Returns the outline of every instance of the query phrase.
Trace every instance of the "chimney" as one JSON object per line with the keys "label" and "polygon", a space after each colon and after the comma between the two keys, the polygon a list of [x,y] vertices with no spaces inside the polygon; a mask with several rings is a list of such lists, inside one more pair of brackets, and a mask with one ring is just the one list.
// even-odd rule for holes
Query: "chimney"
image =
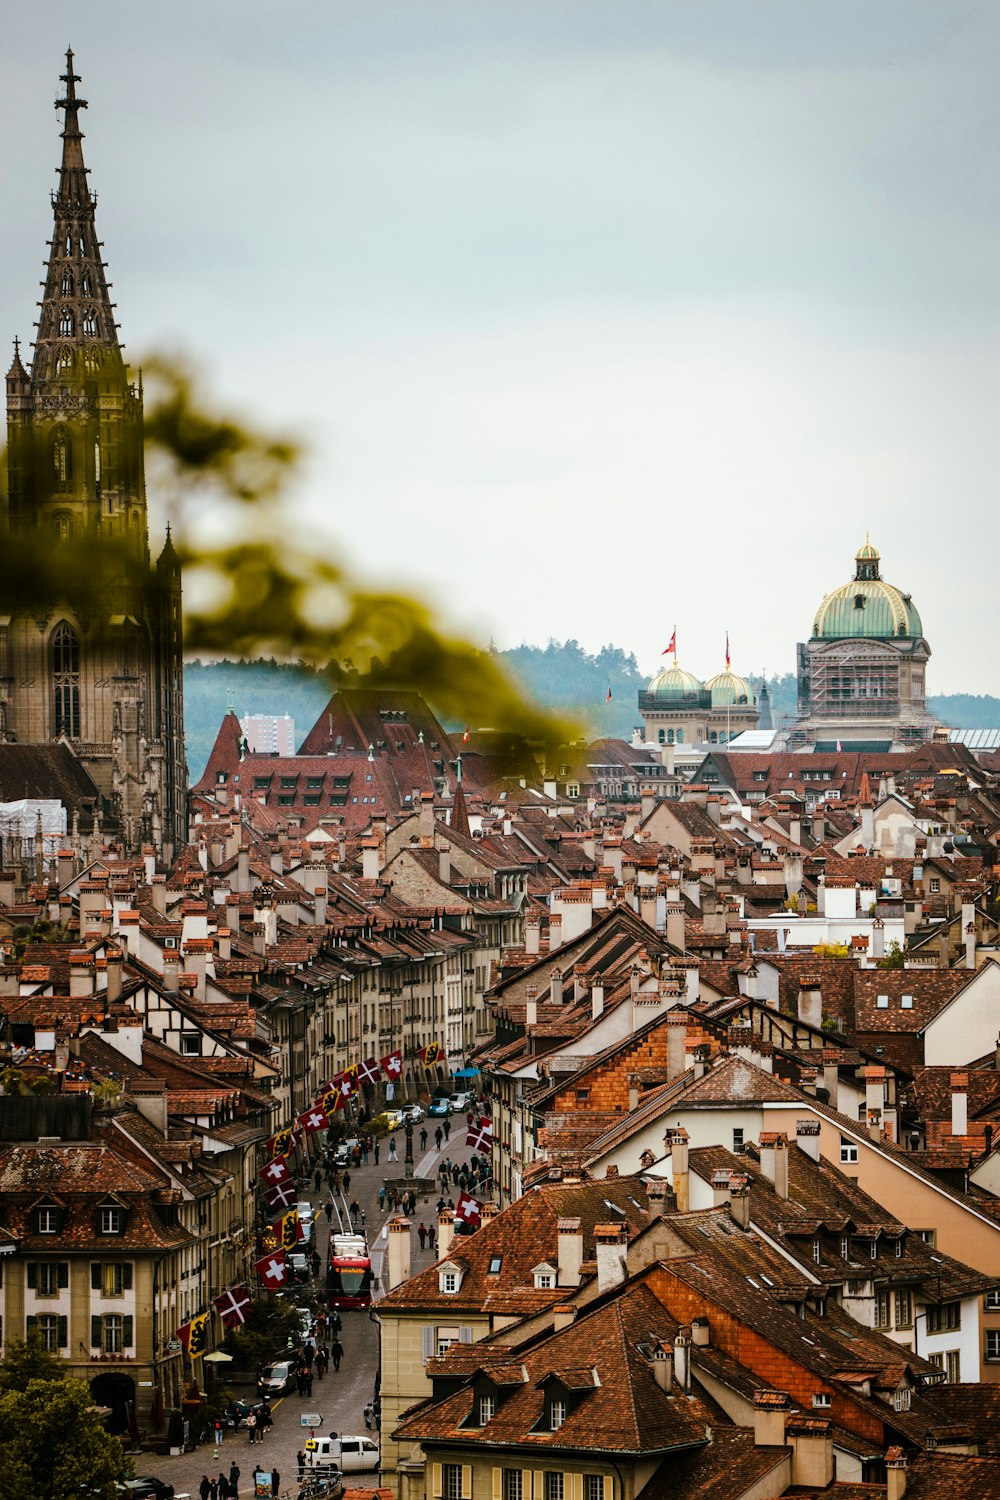
{"label": "chimney", "polygon": [[551,971],[550,980],[550,1002],[554,1005],[561,1005],[563,1002],[563,975],[561,969],[556,968]]}
{"label": "chimney", "polygon": [[683,1074],[686,1069],[687,1016],[683,1011],[675,1009],[669,1012],[666,1018],[667,1034],[667,1081],[672,1082]]}
{"label": "chimney", "polygon": [[951,1098],[951,1132],[953,1136],[966,1136],[968,1132],[968,1072],[953,1072],[950,1076]]}
{"label": "chimney", "polygon": [[108,1006],[120,1000],[122,991],[123,956],[121,950],[108,948],[106,959],[106,996]]}
{"label": "chimney", "polygon": [[625,1253],[628,1241],[628,1230],[617,1224],[596,1224],[594,1230],[594,1237],[598,1278],[598,1292],[602,1295],[623,1283],[626,1277]]}
{"label": "chimney", "polygon": [[438,878],[441,884],[449,887],[451,883],[451,850],[449,845],[438,849]]}
{"label": "chimney", "polygon": [[813,1491],[825,1490],[834,1480],[834,1464],[832,1426],[828,1419],[808,1416],[794,1416],[785,1424],[785,1436],[792,1446],[792,1485]]}
{"label": "chimney", "polygon": [[84,998],[94,995],[95,977],[95,961],[91,955],[83,953],[72,953],[69,957],[69,992],[71,998]]}
{"label": "chimney", "polygon": [[239,935],[240,927],[240,898],[238,894],[231,894],[226,898],[225,909],[226,924],[231,933]]}
{"label": "chimney", "polygon": [[678,1329],[673,1342],[673,1349],[674,1357],[673,1361],[674,1373],[678,1387],[684,1393],[690,1393],[691,1387],[691,1348],[692,1344],[691,1331],[689,1327],[683,1326]]}
{"label": "chimney", "polygon": [[529,956],[537,956],[540,950],[540,928],[541,922],[540,915],[536,912],[530,912],[525,916],[524,937],[525,953]]}
{"label": "chimney", "polygon": [[887,1481],[886,1500],[902,1500],[905,1495],[907,1486],[907,1459],[901,1447],[890,1447],[887,1451],[885,1460],[887,1475]]}
{"label": "chimney", "polygon": [[788,1144],[786,1136],[780,1132],[761,1132],[759,1139],[760,1165],[762,1174],[772,1183],[776,1196],[788,1200]]}
{"label": "chimney", "polygon": [[447,1258],[449,1253],[454,1235],[454,1210],[443,1209],[438,1215],[437,1247],[439,1260]]}
{"label": "chimney", "polygon": [[557,1265],[558,1269],[557,1282],[558,1286],[579,1286],[581,1278],[581,1268],[583,1260],[583,1234],[580,1217],[559,1218],[557,1228],[557,1240],[558,1246]]}
{"label": "chimney", "polygon": [[659,1388],[667,1394],[671,1393],[673,1386],[673,1348],[659,1340],[653,1352],[652,1367],[655,1380]]}
{"label": "chimney", "polygon": [[422,846],[431,848],[434,834],[435,818],[433,792],[421,792],[418,819],[418,835]]}
{"label": "chimney", "polygon": [[964,964],[966,969],[971,970],[976,969],[976,955],[977,937],[974,905],[963,903],[961,907],[961,919],[962,938],[964,945]]}
{"label": "chimney", "polygon": [[708,1347],[710,1343],[710,1323],[707,1317],[701,1316],[692,1320],[691,1326],[692,1342],[695,1347]]}
{"label": "chimney", "polygon": [[797,1010],[799,1020],[818,1029],[822,1027],[822,997],[819,977],[810,975],[800,976]]}
{"label": "chimney", "polygon": [[179,961],[177,951],[173,950],[163,952],[163,989],[166,994],[177,994],[179,985]]}
{"label": "chimney", "polygon": [[136,1081],[127,1086],[127,1091],[140,1114],[157,1129],[165,1140],[168,1135],[167,1087],[165,1080],[157,1078],[146,1078],[140,1082]]}
{"label": "chimney", "polygon": [[361,840],[362,860],[362,878],[367,881],[377,881],[381,871],[381,848],[377,839],[369,837]]}
{"label": "chimney", "polygon": [[824,1060],[823,1066],[823,1087],[827,1094],[830,1107],[836,1110],[838,1106],[839,1088],[839,1064],[835,1058]]}
{"label": "chimney", "polygon": [[284,874],[284,857],[283,852],[280,848],[271,852],[269,859],[270,868],[272,872],[280,876]]}
{"label": "chimney", "polygon": [[562,914],[557,912],[552,912],[549,917],[549,948],[550,952],[554,951],[560,947],[562,943]]}
{"label": "chimney", "polygon": [[387,1225],[387,1246],[388,1288],[390,1292],[410,1279],[411,1259],[411,1247],[410,1222],[406,1217],[394,1216]]}
{"label": "chimney", "polygon": [[681,952],[685,952],[685,913],[683,904],[671,903],[665,907],[666,927],[665,937],[668,945]]}
{"label": "chimney", "polygon": [[814,1161],[818,1162],[820,1158],[820,1123],[818,1119],[801,1119],[796,1121],[796,1138],[798,1146]]}
{"label": "chimney", "polygon": [[605,999],[605,989],[603,980],[592,982],[590,994],[592,1019],[597,1019],[603,1014]]}
{"label": "chimney", "polygon": [[576,1310],[572,1304],[561,1304],[553,1307],[553,1332],[558,1333],[575,1322]]}
{"label": "chimney", "polygon": [[678,1212],[689,1212],[689,1139],[687,1130],[681,1127],[665,1132],[664,1145],[671,1158],[672,1184]]}
{"label": "chimney", "polygon": [[249,852],[245,849],[240,849],[237,856],[237,866],[235,888],[237,893],[248,893],[250,889],[249,864]]}
{"label": "chimney", "polygon": [[815,811],[812,816],[811,821],[811,835],[815,844],[819,845],[825,841],[826,829],[825,813],[821,811]]}
{"label": "chimney", "polygon": [[161,875],[155,875],[149,883],[151,904],[159,916],[166,916],[167,896],[166,876]]}
{"label": "chimney", "polygon": [[756,1390],[754,1394],[754,1433],[756,1446],[785,1447],[785,1424],[791,1408],[791,1401],[787,1393],[773,1390]]}
{"label": "chimney", "polygon": [[232,932],[227,926],[219,929],[216,934],[215,940],[217,955],[220,961],[227,961],[231,958],[232,942]]}
{"label": "chimney", "polygon": [[537,991],[532,987],[528,987],[526,991],[525,1020],[525,1027],[529,1028],[537,1025]]}
{"label": "chimney", "polygon": [[738,1178],[731,1176],[729,1186],[729,1208],[731,1217],[734,1223],[744,1230],[748,1230],[750,1226],[750,1183],[748,1177]]}

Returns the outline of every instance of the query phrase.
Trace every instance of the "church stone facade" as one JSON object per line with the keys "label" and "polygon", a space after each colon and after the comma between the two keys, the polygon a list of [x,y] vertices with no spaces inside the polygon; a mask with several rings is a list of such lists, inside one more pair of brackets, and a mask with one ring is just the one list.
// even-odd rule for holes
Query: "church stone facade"
{"label": "church stone facade", "polygon": [[[155,562],[150,557],[144,475],[142,389],[131,378],[123,359],[83,156],[79,114],[87,102],[77,97],[72,53],[68,53],[64,96],[56,103],[65,115],[58,189],[53,197],[54,223],[31,365],[24,366],[18,345],[6,380],[8,425],[8,549],[24,558],[22,576],[39,582],[36,593],[0,599],[0,744],[65,742],[87,770],[97,789],[95,815],[131,849],[150,842],[168,859],[186,840],[186,773],[183,730],[181,580],[179,563],[169,537]],[[44,585],[49,562],[64,585],[54,592]]]}

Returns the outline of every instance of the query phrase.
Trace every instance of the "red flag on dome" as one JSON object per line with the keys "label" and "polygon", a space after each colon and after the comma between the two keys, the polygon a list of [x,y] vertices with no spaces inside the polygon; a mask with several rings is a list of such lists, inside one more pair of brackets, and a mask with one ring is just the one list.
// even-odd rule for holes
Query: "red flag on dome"
{"label": "red flag on dome", "polygon": [[675,626],[673,632],[667,646],[661,654],[665,654],[676,653],[676,628]]}
{"label": "red flag on dome", "polygon": [[729,670],[731,666],[731,661],[729,639],[727,630],[726,635],[726,644],[725,659],[726,669]]}

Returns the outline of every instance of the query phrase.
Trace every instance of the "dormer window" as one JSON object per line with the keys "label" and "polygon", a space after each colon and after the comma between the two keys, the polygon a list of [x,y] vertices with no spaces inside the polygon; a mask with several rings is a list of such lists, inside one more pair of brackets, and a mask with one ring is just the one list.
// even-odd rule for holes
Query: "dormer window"
{"label": "dormer window", "polygon": [[548,1410],[548,1429],[553,1432],[559,1430],[566,1420],[567,1412],[567,1404],[564,1398],[553,1397],[549,1399]]}
{"label": "dormer window", "polygon": [[488,1424],[495,1414],[496,1404],[494,1395],[479,1395],[477,1406],[478,1425],[482,1427]]}
{"label": "dormer window", "polygon": [[453,1294],[457,1292],[459,1287],[459,1278],[456,1272],[449,1271],[442,1273],[440,1280],[440,1290],[446,1294]]}
{"label": "dormer window", "polygon": [[119,1235],[124,1231],[125,1215],[124,1210],[116,1205],[101,1206],[98,1212],[98,1231],[103,1235]]}
{"label": "dormer window", "polygon": [[52,1206],[43,1206],[36,1209],[35,1213],[36,1223],[36,1233],[40,1235],[56,1235],[60,1232],[62,1213],[59,1208]]}
{"label": "dormer window", "polygon": [[550,1263],[542,1263],[533,1268],[534,1285],[536,1289],[550,1289],[556,1286],[557,1270]]}
{"label": "dormer window", "polygon": [[456,1263],[445,1261],[439,1269],[439,1291],[444,1295],[454,1295],[460,1291],[464,1272],[464,1267]]}

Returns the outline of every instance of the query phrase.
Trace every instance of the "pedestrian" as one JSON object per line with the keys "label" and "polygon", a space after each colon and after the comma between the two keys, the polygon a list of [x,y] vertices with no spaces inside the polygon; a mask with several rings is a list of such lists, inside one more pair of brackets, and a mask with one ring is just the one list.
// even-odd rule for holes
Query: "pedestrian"
{"label": "pedestrian", "polygon": [[360,1216],[362,1229],[364,1229],[366,1224],[366,1210],[362,1205]]}
{"label": "pedestrian", "polygon": [[209,1500],[212,1485],[207,1475],[203,1475],[202,1479],[199,1486],[199,1494],[202,1500]]}
{"label": "pedestrian", "polygon": [[386,1198],[386,1188],[384,1184],[379,1188],[378,1195],[379,1207],[380,1211],[384,1211]]}
{"label": "pedestrian", "polygon": [[307,1371],[305,1379],[306,1389],[306,1396],[311,1397],[312,1393],[313,1379],[313,1375],[311,1371]]}
{"label": "pedestrian", "polygon": [[429,1249],[434,1250],[436,1234],[435,1226],[432,1224],[428,1226],[427,1233]]}
{"label": "pedestrian", "polygon": [[229,1494],[230,1500],[238,1500],[238,1487],[241,1470],[234,1460],[228,1475]]}
{"label": "pedestrian", "polygon": [[443,1123],[444,1141],[448,1141],[450,1137],[450,1120],[446,1117]]}
{"label": "pedestrian", "polygon": [[257,1435],[257,1416],[252,1409],[248,1416],[246,1423],[248,1431],[248,1441],[250,1445],[255,1444]]}
{"label": "pedestrian", "polygon": [[357,1200],[353,1199],[350,1204],[349,1209],[350,1216],[353,1221],[360,1217],[360,1206]]}
{"label": "pedestrian", "polygon": [[331,1347],[331,1356],[335,1372],[339,1372],[340,1365],[344,1352],[341,1344],[339,1338],[335,1337]]}
{"label": "pedestrian", "polygon": [[422,1152],[426,1150],[428,1138],[428,1134],[426,1128],[422,1126],[419,1137],[419,1141],[420,1149]]}
{"label": "pedestrian", "polygon": [[365,1404],[363,1413],[366,1430],[371,1430],[374,1419],[374,1410],[372,1402],[370,1401]]}
{"label": "pedestrian", "polygon": [[389,1161],[398,1161],[395,1138],[391,1137],[389,1144]]}
{"label": "pedestrian", "polygon": [[474,1120],[474,1116],[471,1109],[467,1112],[466,1117],[467,1127],[471,1130]]}
{"label": "pedestrian", "polygon": [[273,1423],[273,1418],[270,1406],[266,1396],[261,1408],[258,1424],[258,1441],[262,1441],[267,1431]]}
{"label": "pedestrian", "polygon": [[280,1493],[280,1476],[279,1472],[276,1468],[272,1470],[272,1496],[278,1496]]}
{"label": "pedestrian", "polygon": [[259,1477],[262,1472],[259,1466],[255,1466],[252,1475],[254,1494],[257,1495],[260,1489]]}
{"label": "pedestrian", "polygon": [[442,1131],[440,1126],[438,1126],[435,1131],[435,1141],[437,1150],[440,1151],[442,1143]]}
{"label": "pedestrian", "polygon": [[218,1500],[229,1500],[229,1486],[227,1478],[224,1472],[220,1470],[217,1482],[217,1492]]}
{"label": "pedestrian", "polygon": [[362,1156],[364,1165],[369,1165],[369,1153],[370,1149],[368,1140],[366,1137],[362,1151]]}
{"label": "pedestrian", "polygon": [[319,1349],[316,1359],[316,1370],[319,1378],[323,1378],[329,1366],[329,1353],[325,1346]]}
{"label": "pedestrian", "polygon": [[322,1174],[320,1168],[317,1168],[314,1173],[315,1192],[319,1194],[322,1182]]}
{"label": "pedestrian", "polygon": [[324,1373],[324,1365],[320,1355],[318,1352],[315,1363],[315,1373],[317,1379],[322,1380]]}
{"label": "pedestrian", "polygon": [[378,1141],[376,1141],[373,1150],[374,1164],[378,1167],[380,1158],[380,1145]]}
{"label": "pedestrian", "polygon": [[427,1229],[424,1223],[422,1221],[418,1227],[418,1235],[421,1252],[425,1249],[427,1234]]}
{"label": "pedestrian", "polygon": [[297,1479],[301,1482],[305,1476],[306,1457],[304,1451],[298,1451],[296,1455],[297,1473]]}
{"label": "pedestrian", "polygon": [[334,1335],[338,1335],[342,1328],[342,1320],[336,1305],[330,1319],[330,1328]]}
{"label": "pedestrian", "polygon": [[350,1183],[350,1172],[345,1171],[342,1178],[343,1188],[343,1192],[345,1196],[349,1193]]}
{"label": "pedestrian", "polygon": [[324,1205],[324,1212],[328,1226],[332,1221],[333,1205],[332,1200],[328,1200]]}

